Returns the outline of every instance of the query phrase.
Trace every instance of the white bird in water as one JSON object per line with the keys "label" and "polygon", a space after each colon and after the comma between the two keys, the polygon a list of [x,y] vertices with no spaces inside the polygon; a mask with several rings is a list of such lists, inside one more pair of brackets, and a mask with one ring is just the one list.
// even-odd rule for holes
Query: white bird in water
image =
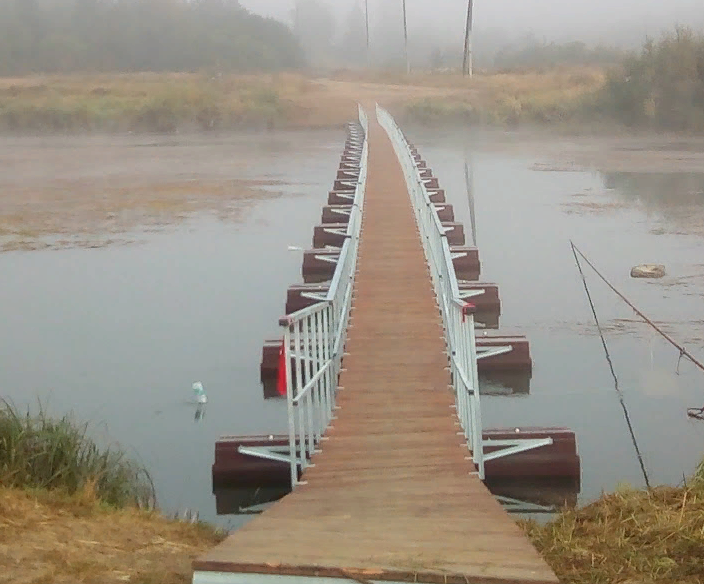
{"label": "white bird in water", "polygon": [[207,396],[204,389],[202,382],[195,382],[192,386],[194,392],[196,397],[197,403],[202,404],[207,403]]}

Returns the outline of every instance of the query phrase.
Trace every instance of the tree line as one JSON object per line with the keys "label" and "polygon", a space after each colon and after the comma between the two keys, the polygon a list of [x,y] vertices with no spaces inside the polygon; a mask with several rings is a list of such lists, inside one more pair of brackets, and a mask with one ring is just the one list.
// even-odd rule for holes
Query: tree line
{"label": "tree line", "polygon": [[293,33],[284,23],[250,13],[235,0],[0,0],[0,75],[19,75],[37,73],[140,71],[189,71],[212,68],[222,72],[287,69],[304,65],[304,53]]}
{"label": "tree line", "polygon": [[620,68],[610,72],[599,105],[602,111],[618,116],[627,125],[661,129],[704,132],[704,35],[686,27],[677,27],[657,41],[650,39],[646,41],[640,53],[628,57]]}

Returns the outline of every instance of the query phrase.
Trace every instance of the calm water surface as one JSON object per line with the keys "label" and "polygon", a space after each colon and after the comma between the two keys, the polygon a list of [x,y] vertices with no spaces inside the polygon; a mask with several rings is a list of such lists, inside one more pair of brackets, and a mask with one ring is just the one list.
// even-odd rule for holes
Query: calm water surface
{"label": "calm water surface", "polygon": [[[502,302],[501,329],[528,335],[535,367],[528,395],[513,397],[485,397],[482,402],[485,426],[552,425],[566,426],[576,431],[582,462],[582,502],[624,483],[640,486],[644,482],[569,243],[573,241],[635,305],[661,323],[694,354],[704,358],[704,242],[701,234],[682,233],[683,219],[704,218],[704,175],[535,171],[540,154],[502,154],[495,149],[485,150],[472,136],[411,134],[446,190],[460,220],[469,226],[469,207],[464,171],[465,159],[472,169],[478,244],[484,280],[499,283]],[[607,326],[607,341],[652,483],[675,483],[691,472],[704,453],[704,423],[687,420],[686,407],[704,405],[703,374],[683,360],[677,373],[678,352],[652,333],[647,326],[627,321],[636,318],[632,311],[585,267],[587,279],[600,320]],[[668,277],[658,282],[630,279],[630,267],[640,263],[661,263],[667,265]]]}
{"label": "calm water surface", "polygon": [[[240,153],[257,161],[243,170],[243,178],[273,179],[282,196],[253,204],[236,224],[202,215],[162,233],[140,235],[143,243],[109,248],[0,254],[0,319],[4,333],[0,338],[2,393],[19,405],[34,404],[39,396],[54,412],[74,411],[79,418],[101,422],[96,431],[102,439],[116,440],[139,456],[154,475],[162,507],[171,510],[186,507],[197,509],[203,519],[233,524],[231,518],[216,518],[210,478],[214,441],[222,434],[274,433],[285,428],[285,407],[276,400],[264,401],[258,380],[262,340],[280,335],[276,321],[283,311],[287,285],[300,281],[301,253],[286,250],[289,245],[308,247],[334,175],[344,136],[340,131],[294,135],[283,133],[222,140],[223,164]],[[589,500],[625,481],[640,486],[643,481],[570,248],[570,238],[642,309],[664,325],[695,354],[704,356],[704,238],[692,232],[692,217],[704,217],[704,176],[535,171],[540,156],[484,148],[470,135],[434,134],[418,130],[409,132],[443,185],[460,221],[470,226],[464,171],[465,159],[471,162],[483,280],[499,283],[502,302],[501,330],[528,334],[535,366],[529,394],[483,398],[485,426],[565,425],[576,431],[583,465],[581,501]],[[677,483],[703,456],[704,424],[686,420],[686,407],[704,405],[703,376],[684,360],[676,374],[678,353],[632,320],[633,314],[588,271],[590,285],[652,482]],[[657,282],[629,279],[630,267],[643,262],[665,263],[669,277]],[[196,422],[190,384],[202,380],[210,399],[204,418]]]}
{"label": "calm water surface", "polygon": [[[286,286],[300,279],[302,253],[288,251],[288,245],[308,246],[332,181],[344,138],[342,131],[297,136],[288,134],[249,137],[223,143],[223,165],[230,156],[258,154],[258,163],[248,168],[244,177],[282,182],[270,188],[282,192],[279,198],[259,202],[247,209],[240,223],[221,222],[205,215],[159,234],[137,235],[144,243],[106,248],[0,253],[0,320],[4,334],[0,336],[0,384],[3,394],[19,405],[35,404],[38,397],[57,413],[73,410],[79,419],[95,421],[101,438],[118,441],[142,459],[154,477],[161,505],[167,509],[196,508],[204,520],[216,519],[210,472],[215,439],[225,433],[265,433],[285,426],[285,404],[262,398],[258,373],[263,339],[279,335],[278,318],[284,312]],[[203,419],[196,423],[191,384],[201,380],[210,399]]]}

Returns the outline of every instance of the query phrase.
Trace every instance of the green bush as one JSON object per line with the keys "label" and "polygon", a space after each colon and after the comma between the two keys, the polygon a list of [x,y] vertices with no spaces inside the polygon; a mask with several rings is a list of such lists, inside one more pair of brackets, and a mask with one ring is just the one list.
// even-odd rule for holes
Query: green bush
{"label": "green bush", "polygon": [[145,0],[69,0],[55,1],[19,0],[0,0],[0,75],[15,76],[38,73],[168,71],[189,72],[209,67],[219,72],[289,69],[301,66],[304,61],[302,49],[292,31],[284,23],[250,13],[235,1]]}
{"label": "green bush", "polygon": [[0,405],[0,485],[25,488],[57,489],[73,494],[85,489],[93,489],[98,499],[110,505],[121,507],[130,505],[151,506],[155,505],[155,496],[152,482],[146,470],[127,459],[123,451],[109,447],[102,449],[88,436],[88,425],[77,423],[71,415],[53,420],[41,407],[38,413],[21,413],[10,403],[3,401]]}
{"label": "green bush", "polygon": [[611,71],[599,102],[600,108],[630,126],[649,127],[654,129],[684,131],[704,131],[704,37],[687,28],[678,28],[663,36],[659,43],[648,39],[639,55],[629,57],[618,70]]}

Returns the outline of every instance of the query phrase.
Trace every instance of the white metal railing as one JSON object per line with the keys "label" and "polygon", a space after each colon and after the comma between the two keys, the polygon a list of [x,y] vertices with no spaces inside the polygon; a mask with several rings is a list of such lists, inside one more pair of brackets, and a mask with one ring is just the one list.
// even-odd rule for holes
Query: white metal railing
{"label": "white metal railing", "polygon": [[300,483],[298,470],[303,471],[311,465],[310,458],[316,451],[326,429],[332,420],[335,407],[337,386],[348,325],[356,267],[366,184],[368,149],[367,138],[368,123],[365,111],[359,106],[360,133],[352,129],[352,158],[359,163],[359,172],[344,240],[333,276],[325,300],[286,316],[280,322],[284,329],[283,357],[286,373],[289,442],[287,455],[272,453],[274,459],[287,461],[290,466],[292,488]]}
{"label": "white metal railing", "polygon": [[[417,162],[402,132],[390,114],[377,105],[377,119],[388,134],[403,170],[442,317],[454,391],[457,414],[474,463],[481,480],[485,477],[485,461],[552,444],[552,438],[541,439],[491,440],[483,438],[483,433],[477,364],[477,354],[474,317],[474,306],[464,301],[466,296],[460,293],[453,263],[453,258],[446,234],[417,166]],[[499,448],[487,454],[484,449],[488,446]]]}

